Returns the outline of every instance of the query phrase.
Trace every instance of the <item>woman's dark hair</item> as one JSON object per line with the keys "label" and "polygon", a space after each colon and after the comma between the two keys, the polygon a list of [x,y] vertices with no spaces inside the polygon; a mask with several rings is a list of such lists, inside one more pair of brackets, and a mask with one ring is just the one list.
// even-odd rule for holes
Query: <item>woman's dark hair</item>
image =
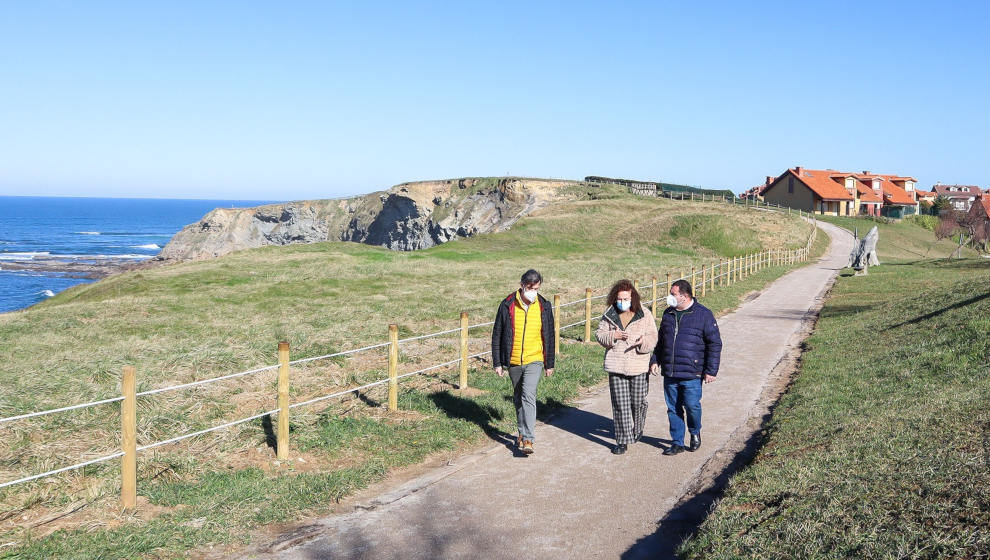
{"label": "woman's dark hair", "polygon": [[631,291],[631,303],[630,310],[634,312],[638,312],[642,310],[640,300],[640,296],[638,292],[631,281],[627,279],[622,279],[615,283],[611,289],[606,299],[607,305],[612,306],[616,303],[618,293],[622,291]]}

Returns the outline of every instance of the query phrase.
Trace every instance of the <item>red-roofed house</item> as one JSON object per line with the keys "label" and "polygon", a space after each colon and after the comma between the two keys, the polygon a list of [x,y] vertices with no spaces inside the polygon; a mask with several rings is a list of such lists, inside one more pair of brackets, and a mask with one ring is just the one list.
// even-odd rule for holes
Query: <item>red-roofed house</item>
{"label": "red-roofed house", "polygon": [[951,203],[953,210],[968,211],[972,205],[982,194],[981,190],[978,186],[968,185],[944,185],[940,183],[936,183],[932,188],[938,197],[946,198]]}
{"label": "red-roofed house", "polygon": [[763,201],[763,193],[776,178],[772,176],[767,176],[764,184],[755,186],[739,194],[739,198],[742,199],[758,200]]}
{"label": "red-roofed house", "polygon": [[933,191],[916,190],[916,196],[919,202],[925,202],[934,203],[934,202],[938,194]]}
{"label": "red-roofed house", "polygon": [[872,174],[866,170],[855,176],[862,182],[870,186],[875,193],[882,197],[883,203],[881,210],[881,214],[888,217],[901,218],[908,215],[917,214],[919,210],[919,206],[916,196],[916,180],[912,177],[907,177],[892,175]]}
{"label": "red-roofed house", "polygon": [[860,173],[843,172],[834,170],[814,170],[796,167],[786,171],[768,184],[762,194],[766,202],[817,213],[842,216],[867,215],[887,215],[898,218],[918,212],[918,205],[915,195],[916,179],[909,177],[873,174],[867,171]]}

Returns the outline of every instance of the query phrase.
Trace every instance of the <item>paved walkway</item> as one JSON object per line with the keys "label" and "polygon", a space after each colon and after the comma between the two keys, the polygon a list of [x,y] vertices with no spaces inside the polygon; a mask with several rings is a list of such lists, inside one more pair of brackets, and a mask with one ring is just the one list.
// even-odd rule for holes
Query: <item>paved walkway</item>
{"label": "paved walkway", "polygon": [[662,385],[652,379],[645,438],[622,456],[611,455],[611,409],[607,387],[537,429],[536,453],[528,458],[515,457],[502,445],[466,457],[378,497],[365,509],[314,521],[271,542],[263,543],[249,557],[295,559],[358,558],[671,558],[673,544],[657,538],[658,524],[687,492],[707,461],[746,423],[757,404],[769,374],[799,340],[802,324],[845,263],[853,243],[850,234],[821,221],[819,226],[833,237],[829,252],[821,260],[787,274],[719,321],[724,347],[719,380],[705,388],[702,449],[667,458],[659,454],[669,441]]}

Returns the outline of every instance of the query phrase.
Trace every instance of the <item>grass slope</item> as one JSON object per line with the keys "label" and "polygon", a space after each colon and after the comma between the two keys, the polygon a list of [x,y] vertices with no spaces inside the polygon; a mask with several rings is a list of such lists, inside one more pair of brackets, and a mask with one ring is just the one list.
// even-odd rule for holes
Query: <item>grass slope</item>
{"label": "grass slope", "polygon": [[[984,558],[990,556],[990,414],[990,263],[983,259],[919,260],[930,248],[931,233],[909,223],[881,225],[880,266],[871,268],[866,278],[843,274],[835,286],[802,358],[801,370],[788,394],[781,400],[765,432],[765,443],[752,464],[733,478],[725,494],[696,537],[681,547],[686,558]],[[864,234],[863,221],[827,219],[845,226],[856,222]],[[945,255],[942,244],[930,253]]]}
{"label": "grass slope", "polygon": [[[26,311],[0,316],[0,357],[7,366],[0,374],[0,415],[6,416],[117,394],[120,366],[133,363],[139,370],[139,390],[214,376],[273,362],[276,341],[290,339],[295,359],[383,341],[387,322],[396,321],[403,335],[453,328],[460,310],[470,310],[473,323],[489,321],[498,300],[512,289],[522,271],[533,265],[546,275],[544,292],[575,300],[587,285],[601,292],[620,276],[645,278],[766,247],[801,247],[811,228],[795,218],[714,204],[648,199],[597,189],[523,219],[511,231],[462,240],[415,253],[398,253],[359,244],[329,243],[249,250],[213,260],[129,273],[70,290]],[[335,500],[382,477],[391,469],[492,439],[500,440],[514,428],[508,384],[484,368],[472,370],[471,385],[480,391],[465,395],[452,391],[455,374],[446,370],[400,383],[400,411],[391,414],[379,406],[384,392],[375,389],[339,402],[292,410],[292,462],[272,464],[271,421],[267,419],[139,454],[139,493],[146,501],[135,515],[116,511],[120,467],[114,461],[1,491],[0,533],[16,547],[0,551],[0,557],[172,557],[192,547],[244,541],[253,526],[327,511]],[[0,426],[0,470],[6,480],[117,450],[119,408],[109,405]],[[272,374],[263,374],[138,400],[139,445],[272,409],[275,393]],[[579,326],[565,333],[564,353],[555,376],[541,385],[541,416],[564,405],[584,387],[601,380],[601,349],[573,341],[584,331]],[[384,376],[384,349],[346,360],[320,361],[293,369],[293,402]],[[455,337],[403,344],[400,372],[457,358]],[[734,307],[742,295],[785,273],[785,267],[773,267],[713,294],[704,302],[717,311]],[[487,330],[472,331],[471,352],[488,349]],[[580,319],[582,305],[564,312],[564,323]],[[53,522],[61,513],[79,508],[84,512]],[[815,251],[825,250],[822,235]]]}

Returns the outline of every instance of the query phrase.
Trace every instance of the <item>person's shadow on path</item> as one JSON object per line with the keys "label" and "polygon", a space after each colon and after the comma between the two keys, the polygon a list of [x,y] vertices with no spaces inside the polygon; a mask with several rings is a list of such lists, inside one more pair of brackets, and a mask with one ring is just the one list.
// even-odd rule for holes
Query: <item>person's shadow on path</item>
{"label": "person's shadow on path", "polygon": [[[543,417],[537,417],[548,425],[563,430],[610,449],[615,445],[614,423],[612,418],[607,417],[578,408],[566,405],[554,399],[548,399],[546,406],[554,407]],[[644,434],[638,443],[652,446],[661,449],[666,449],[670,444],[672,440],[649,436]]]}
{"label": "person's shadow on path", "polygon": [[449,417],[462,419],[477,424],[489,438],[505,447],[516,457],[527,457],[516,448],[516,442],[514,436],[503,431],[494,425],[492,420],[499,421],[503,419],[502,413],[493,407],[480,405],[473,400],[461,397],[448,391],[432,393],[429,397],[437,407]]}
{"label": "person's shadow on path", "polygon": [[[551,398],[537,401],[537,419],[548,426],[563,430],[610,450],[614,445],[614,426],[612,418],[607,417],[565,404],[558,400]],[[492,423],[503,420],[503,414],[493,407],[480,405],[476,401],[459,396],[449,391],[432,393],[429,397],[438,408],[450,417],[462,419],[477,424],[490,439],[502,445],[516,457],[528,457],[516,448],[515,436],[498,428]],[[671,440],[645,435],[641,438],[640,443],[665,450]],[[509,395],[504,398],[510,402],[513,398]]]}

